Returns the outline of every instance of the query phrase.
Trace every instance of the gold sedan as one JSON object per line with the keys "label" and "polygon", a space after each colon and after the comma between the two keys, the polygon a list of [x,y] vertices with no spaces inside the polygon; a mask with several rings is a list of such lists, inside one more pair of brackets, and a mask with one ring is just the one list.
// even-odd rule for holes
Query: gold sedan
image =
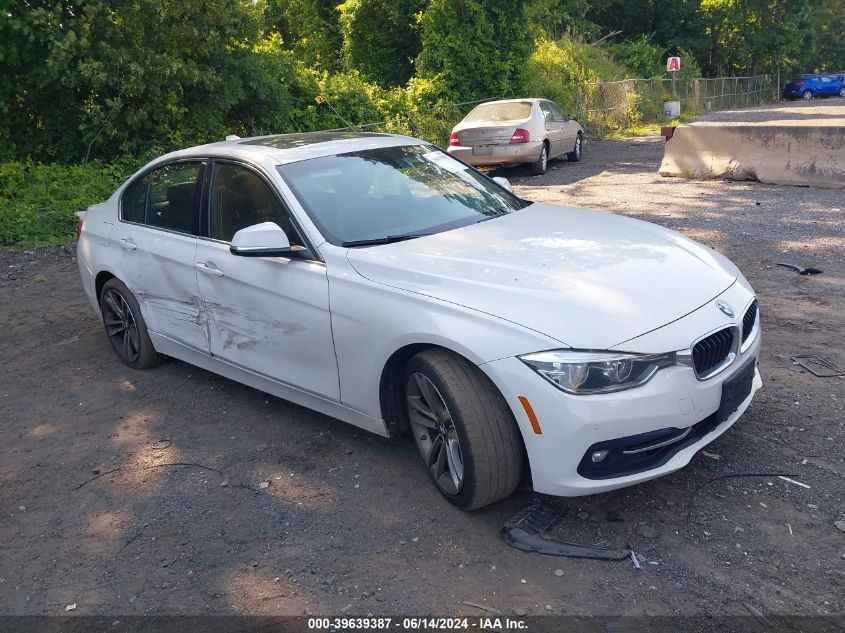
{"label": "gold sedan", "polygon": [[502,100],[482,103],[474,108],[452,131],[447,151],[467,163],[476,166],[492,166],[512,164],[529,163],[533,175],[541,175],[546,172],[549,160],[565,155],[571,162],[579,161],[582,156],[585,132],[574,116],[565,114],[557,104],[549,100],[532,98]]}

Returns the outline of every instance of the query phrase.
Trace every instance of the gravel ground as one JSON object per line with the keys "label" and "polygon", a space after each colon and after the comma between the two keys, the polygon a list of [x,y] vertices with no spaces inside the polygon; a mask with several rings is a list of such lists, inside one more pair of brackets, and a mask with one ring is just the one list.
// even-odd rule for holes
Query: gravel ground
{"label": "gravel ground", "polygon": [[767,106],[714,112],[698,116],[692,125],[700,125],[734,123],[746,125],[757,123],[769,125],[821,125],[840,126],[845,125],[845,99],[839,98],[828,98],[805,101],[781,102]]}
{"label": "gravel ground", "polygon": [[[843,378],[816,378],[790,361],[795,354],[817,353],[844,367],[845,239],[842,192],[727,182],[697,182],[656,176],[662,150],[659,138],[589,144],[584,162],[555,164],[544,178],[528,178],[521,170],[502,170],[524,197],[634,216],[668,226],[720,250],[738,263],[759,294],[765,330],[760,366],[765,385],[744,417],[680,473],[625,490],[581,499],[545,500],[568,510],[561,532],[572,541],[631,547],[643,557],[639,571],[630,563],[567,559],[521,553],[504,545],[497,536],[504,521],[536,498],[528,489],[482,512],[464,513],[449,507],[432,488],[410,442],[380,438],[176,361],[145,373],[129,370],[116,360],[81,290],[72,251],[0,255],[0,349],[7,369],[0,378],[0,514],[0,614],[64,614],[67,605],[76,604],[75,614],[484,614],[473,603],[515,614],[638,615],[749,615],[745,603],[767,614],[844,615],[845,535],[833,523],[845,519],[845,439]],[[805,278],[775,265],[777,261],[816,266],[825,273]],[[779,472],[805,484],[809,489],[777,478]]]}

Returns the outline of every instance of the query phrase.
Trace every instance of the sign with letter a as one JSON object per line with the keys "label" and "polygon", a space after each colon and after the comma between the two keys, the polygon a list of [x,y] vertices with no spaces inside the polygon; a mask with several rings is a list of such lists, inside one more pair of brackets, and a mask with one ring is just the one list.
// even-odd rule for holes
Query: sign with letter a
{"label": "sign with letter a", "polygon": [[667,72],[678,72],[681,67],[681,61],[680,57],[669,57],[667,60]]}

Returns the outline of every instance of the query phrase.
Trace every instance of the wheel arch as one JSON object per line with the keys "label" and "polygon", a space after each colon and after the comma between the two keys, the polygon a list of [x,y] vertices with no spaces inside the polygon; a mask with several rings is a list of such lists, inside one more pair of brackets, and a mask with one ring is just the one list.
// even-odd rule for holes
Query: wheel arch
{"label": "wheel arch", "polygon": [[408,427],[408,422],[404,406],[404,387],[402,379],[403,370],[410,358],[423,350],[435,348],[448,349],[438,345],[427,343],[416,343],[403,346],[392,353],[387,360],[382,369],[379,384],[379,400],[382,417],[390,437],[401,435]]}
{"label": "wheel arch", "polygon": [[[415,343],[405,345],[392,353],[384,365],[381,374],[379,384],[379,399],[382,418],[390,436],[394,437],[402,434],[408,429],[408,422],[405,409],[404,394],[405,387],[403,383],[404,369],[410,359],[415,355],[425,350],[432,349],[439,349],[453,354],[474,365],[473,361],[463,354],[446,346],[435,343]],[[482,371],[504,401],[514,415],[513,409],[494,380],[488,376],[486,372]],[[520,439],[525,451],[524,440],[520,433]]]}
{"label": "wheel arch", "polygon": [[117,278],[117,276],[106,270],[98,272],[95,278],[95,293],[96,299],[99,305],[100,298],[102,293],[102,289],[107,282],[112,279]]}

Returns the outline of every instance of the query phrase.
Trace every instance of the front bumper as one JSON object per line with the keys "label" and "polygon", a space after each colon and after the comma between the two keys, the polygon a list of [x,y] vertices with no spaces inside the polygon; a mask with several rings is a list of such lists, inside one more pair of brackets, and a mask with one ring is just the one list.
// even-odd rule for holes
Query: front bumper
{"label": "front bumper", "polygon": [[[646,385],[617,393],[580,396],[564,393],[545,380],[516,357],[504,358],[480,366],[499,388],[511,406],[521,430],[528,456],[535,491],[558,496],[581,496],[613,490],[653,479],[678,470],[688,464],[696,453],[727,430],[741,417],[762,384],[756,361],[759,355],[761,335],[758,331],[752,344],[718,375],[706,380],[698,380],[692,367],[680,365],[660,370]],[[593,450],[615,447],[657,446],[662,438],[676,439],[688,430],[688,435],[663,447],[638,455],[643,460],[605,473],[590,468],[589,457]],[[718,413],[722,402],[723,385],[744,370],[753,373],[750,391],[732,412]],[[520,401],[520,395],[529,401],[541,429],[541,434],[536,433]]]}
{"label": "front bumper", "polygon": [[468,164],[475,166],[480,166],[525,163],[532,163],[538,161],[543,141],[530,142],[510,145],[466,146],[448,146],[447,152]]}

